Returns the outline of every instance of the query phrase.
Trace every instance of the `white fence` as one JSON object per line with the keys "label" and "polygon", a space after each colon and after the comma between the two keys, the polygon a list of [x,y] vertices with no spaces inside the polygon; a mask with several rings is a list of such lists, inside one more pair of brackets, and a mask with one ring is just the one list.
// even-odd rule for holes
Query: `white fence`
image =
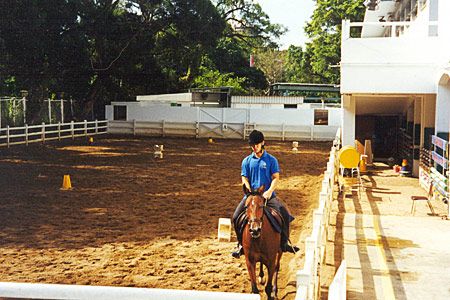
{"label": "white fence", "polygon": [[335,276],[329,288],[328,295],[328,299],[331,300],[346,300],[346,276],[347,274],[346,269],[347,265],[345,260],[343,260],[335,275]]}
{"label": "white fence", "polygon": [[92,299],[103,300],[120,300],[124,299],[143,300],[151,299],[166,300],[176,300],[180,299],[191,300],[207,300],[211,299],[224,300],[260,300],[260,295],[250,294],[198,291],[186,290],[153,289],[145,288],[118,287],[98,286],[68,285],[25,283],[0,282],[0,297],[4,297],[34,299],[55,299],[66,300],[71,299],[88,300]]}
{"label": "white fence", "polygon": [[[318,113],[314,108],[298,109],[263,109],[249,108],[245,109],[198,107],[175,107],[159,105],[151,105],[141,102],[121,102],[106,106],[106,117],[110,122],[111,133],[120,133],[142,135],[151,135],[170,136],[175,135],[195,137],[240,138],[245,138],[246,125],[250,124],[263,132],[269,139],[306,140],[333,140],[337,129],[341,124],[342,112],[341,108],[329,108],[321,109]],[[119,115],[119,107],[121,112]]]}
{"label": "white fence", "polygon": [[222,138],[243,139],[247,137],[249,128],[261,130],[267,139],[278,140],[332,140],[338,127],[336,126],[315,126],[287,125],[283,124],[279,125],[248,123],[250,124],[242,123],[202,122],[187,123],[185,122],[174,122],[162,121],[158,122],[142,121],[109,121],[108,126],[108,132],[115,134],[149,135],[154,136],[179,136],[201,138]]}
{"label": "white fence", "polygon": [[305,260],[303,269],[298,271],[296,275],[297,279],[297,289],[296,300],[308,300],[317,299],[319,295],[320,281],[319,275],[320,267],[324,262],[325,256],[325,248],[327,240],[327,230],[329,223],[329,219],[334,188],[339,172],[338,152],[340,145],[340,130],[338,130],[330,154],[329,160],[327,164],[327,169],[324,173],[324,178],[322,182],[322,189],[319,198],[319,208],[314,211],[313,216],[313,227],[311,235],[305,239]]}
{"label": "white fence", "polygon": [[35,142],[40,142],[45,143],[45,141],[56,140],[60,140],[66,138],[70,138],[74,139],[76,137],[103,134],[107,133],[108,125],[108,120],[97,121],[86,121],[81,122],[76,122],[52,124],[31,125],[31,126],[26,125],[22,127],[12,127],[0,128],[0,146],[6,146],[8,147],[12,145],[23,144],[27,144]]}

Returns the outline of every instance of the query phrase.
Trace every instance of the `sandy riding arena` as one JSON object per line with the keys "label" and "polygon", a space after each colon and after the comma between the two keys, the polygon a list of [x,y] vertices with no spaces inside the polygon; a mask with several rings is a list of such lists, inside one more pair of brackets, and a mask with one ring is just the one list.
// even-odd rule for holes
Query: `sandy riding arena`
{"label": "sandy riding arena", "polygon": [[[109,136],[95,139],[91,146],[84,140],[54,142],[43,145],[18,146],[0,149],[0,281],[126,286],[240,292],[251,292],[244,257],[238,260],[230,257],[236,241],[217,243],[217,225],[219,217],[230,217],[242,195],[240,180],[241,159],[251,151],[244,140],[216,140],[211,144],[205,140],[164,138]],[[313,208],[317,206],[321,180],[331,143],[301,142],[298,153],[292,153],[290,142],[269,142],[267,149],[279,159],[282,179],[277,193],[289,206],[295,218],[291,235],[295,243],[309,234]],[[285,254],[281,266],[279,293],[280,299],[293,299],[295,295],[295,271],[302,266],[303,253]],[[154,144],[164,144],[164,159],[153,158]],[[69,174],[73,189],[68,191],[60,190],[64,174]]]}

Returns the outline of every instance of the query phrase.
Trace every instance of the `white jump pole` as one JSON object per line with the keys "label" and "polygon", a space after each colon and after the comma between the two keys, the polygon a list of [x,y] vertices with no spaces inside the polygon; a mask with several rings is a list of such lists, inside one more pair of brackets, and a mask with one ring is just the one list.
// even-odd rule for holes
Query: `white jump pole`
{"label": "white jump pole", "polygon": [[176,300],[180,299],[191,300],[260,300],[260,296],[255,294],[232,293],[184,290],[158,289],[142,288],[120,287],[97,286],[75,285],[49,284],[28,283],[0,282],[0,297],[43,299],[59,299],[63,300],[72,299],[93,299],[116,300],[128,299],[141,300],[147,299],[170,300]]}

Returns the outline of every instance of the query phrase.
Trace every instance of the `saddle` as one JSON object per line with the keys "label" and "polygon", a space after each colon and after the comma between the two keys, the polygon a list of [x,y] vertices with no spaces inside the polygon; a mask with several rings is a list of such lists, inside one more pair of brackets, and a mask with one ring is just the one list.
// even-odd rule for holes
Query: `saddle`
{"label": "saddle", "polygon": [[[276,232],[281,234],[283,226],[284,220],[280,212],[275,209],[271,207],[265,206],[264,209],[264,213],[272,227]],[[236,221],[237,226],[236,229],[237,227],[241,235],[243,231],[248,220],[245,211],[239,215],[239,216]]]}

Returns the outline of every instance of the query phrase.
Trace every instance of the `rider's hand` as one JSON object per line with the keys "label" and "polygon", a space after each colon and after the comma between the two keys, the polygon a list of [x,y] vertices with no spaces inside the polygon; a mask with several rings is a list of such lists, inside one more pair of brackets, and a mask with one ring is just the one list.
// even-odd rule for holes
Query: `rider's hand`
{"label": "rider's hand", "polygon": [[269,200],[271,197],[273,192],[270,190],[268,190],[266,191],[261,195],[267,200]]}

